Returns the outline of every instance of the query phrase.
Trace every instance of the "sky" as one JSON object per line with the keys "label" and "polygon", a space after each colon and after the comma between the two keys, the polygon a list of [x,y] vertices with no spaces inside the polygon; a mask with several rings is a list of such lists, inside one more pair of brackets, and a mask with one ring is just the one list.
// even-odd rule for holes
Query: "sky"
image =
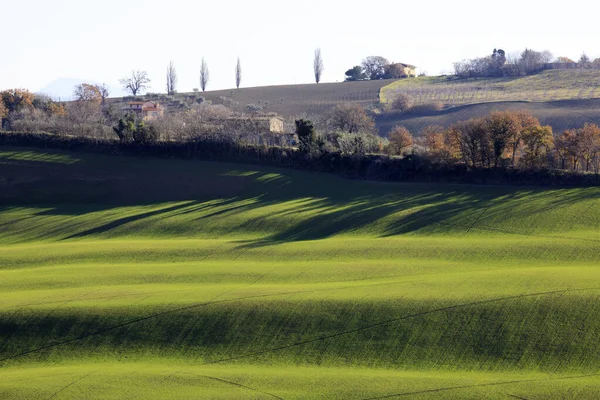
{"label": "sky", "polygon": [[38,93],[57,80],[71,84],[76,81],[108,84],[115,95],[123,94],[118,81],[133,70],[146,70],[151,80],[149,92],[165,92],[166,68],[172,60],[178,72],[178,91],[186,92],[199,87],[199,71],[202,58],[207,62],[211,78],[207,90],[233,88],[235,83],[234,69],[238,56],[242,65],[242,86],[312,83],[314,79],[312,68],[314,49],[321,48],[325,67],[322,82],[343,81],[345,71],[361,62],[365,56],[380,55],[391,61],[417,65],[418,71],[433,75],[451,73],[453,62],[488,55],[495,48],[503,48],[509,55],[527,48],[550,51],[556,56],[567,56],[575,60],[585,51],[592,59],[600,56],[596,17],[599,6],[588,1],[572,0],[559,6],[552,2],[506,0],[496,3],[464,0],[415,2],[381,0],[374,2],[313,0],[293,1],[256,0],[252,1],[222,0],[211,1],[153,0],[136,1],[108,0],[90,2],[79,0],[0,0],[0,20],[3,36],[0,46],[0,90],[19,87]]}

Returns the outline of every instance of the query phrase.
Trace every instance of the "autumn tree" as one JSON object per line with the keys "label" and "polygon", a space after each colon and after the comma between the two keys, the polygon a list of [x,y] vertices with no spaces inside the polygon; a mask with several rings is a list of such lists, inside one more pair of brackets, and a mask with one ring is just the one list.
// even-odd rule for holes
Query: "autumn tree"
{"label": "autumn tree", "polygon": [[386,66],[390,63],[386,58],[379,56],[369,56],[362,61],[362,68],[367,77],[372,80],[378,79],[382,79],[385,75]]}
{"label": "autumn tree", "polygon": [[[8,114],[7,109],[1,97],[0,99],[0,121]],[[0,127],[1,129],[1,125]]]}
{"label": "autumn tree", "polygon": [[41,93],[34,94],[33,107],[36,109],[45,112],[47,116],[66,116],[66,111],[63,105],[56,102],[49,96]]}
{"label": "autumn tree", "polygon": [[568,57],[564,56],[559,56],[558,58],[557,56],[556,62],[559,63],[567,64],[571,63],[575,63],[575,61],[574,61]]}
{"label": "autumn tree", "polygon": [[208,66],[204,58],[202,58],[200,73],[200,85],[203,92],[205,91],[208,84],[210,80],[210,75],[209,71]]}
{"label": "autumn tree", "polygon": [[493,112],[492,114],[485,118],[485,123],[488,130],[493,149],[493,159],[494,167],[498,167],[502,161],[509,145],[519,136],[518,132],[520,128],[517,122],[516,116],[510,111],[504,112]]}
{"label": "autumn tree", "polygon": [[403,151],[412,146],[414,142],[413,137],[409,130],[402,126],[397,125],[389,132],[389,144],[387,148],[388,153],[394,155],[402,155]]}
{"label": "autumn tree", "polygon": [[461,156],[458,138],[457,138],[455,130],[447,129],[442,126],[436,125],[430,125],[421,130],[420,135],[422,139],[422,143],[427,150],[432,160],[438,162],[442,162],[448,164],[452,164],[459,160]]}
{"label": "autumn tree", "polygon": [[68,105],[68,113],[74,123],[87,123],[94,117],[98,115],[101,109],[102,99],[102,94],[99,87],[96,85],[85,83],[76,85],[74,89],[73,96],[74,101]]}
{"label": "autumn tree", "polygon": [[321,49],[317,48],[315,51],[314,55],[313,68],[315,80],[317,84],[320,83],[322,74],[324,70],[324,65],[322,57]]}
{"label": "autumn tree", "polygon": [[171,61],[168,66],[167,68],[166,79],[166,86],[167,94],[169,95],[173,95],[176,93],[178,80],[176,69],[173,62]]}
{"label": "autumn tree", "polygon": [[554,146],[552,128],[549,126],[532,125],[524,129],[521,134],[521,139],[524,146],[524,153],[521,160],[526,168],[541,168],[547,165],[548,157]]}
{"label": "autumn tree", "polygon": [[472,167],[489,167],[493,158],[493,147],[489,138],[487,125],[485,119],[479,118],[457,123],[450,128],[458,143],[460,149],[460,153],[466,165]]}
{"label": "autumn tree", "polygon": [[148,88],[148,84],[152,81],[148,78],[147,71],[133,70],[130,76],[118,80],[125,90],[129,91],[135,97],[139,92],[143,91]]}
{"label": "autumn tree", "polygon": [[97,103],[99,105],[102,101],[102,95],[98,86],[86,83],[81,83],[83,84],[76,85],[73,93],[73,97],[74,101],[87,102]]}
{"label": "autumn tree", "polygon": [[240,89],[239,88],[241,83],[242,77],[242,70],[240,58],[238,57],[236,66],[235,71],[235,78],[236,88]]}
{"label": "autumn tree", "polygon": [[566,169],[569,165],[573,170],[577,169],[579,158],[579,144],[578,135],[576,130],[566,130],[554,139],[555,151],[559,158],[561,165],[561,169]]}
{"label": "autumn tree", "polygon": [[585,164],[585,171],[590,171],[590,167],[595,163],[597,163],[597,157],[600,151],[600,128],[595,124],[586,123],[583,128],[577,129],[577,150],[581,159]]}
{"label": "autumn tree", "polygon": [[330,117],[330,124],[333,128],[344,132],[353,133],[357,133],[362,132],[367,133],[371,133],[375,131],[375,124],[372,118],[368,116],[365,110],[361,105],[354,103],[338,104],[333,110]]}
{"label": "autumn tree", "polygon": [[5,107],[7,113],[18,112],[24,109],[31,108],[33,107],[34,94],[25,89],[11,89],[0,92],[0,97]]}
{"label": "autumn tree", "polygon": [[498,166],[501,159],[505,157],[510,158],[512,168],[516,165],[517,158],[521,144],[521,133],[526,129],[533,126],[539,126],[539,120],[526,111],[519,110],[513,111],[495,112],[486,118],[485,122],[490,135],[490,138],[493,149],[493,155],[494,165]]}

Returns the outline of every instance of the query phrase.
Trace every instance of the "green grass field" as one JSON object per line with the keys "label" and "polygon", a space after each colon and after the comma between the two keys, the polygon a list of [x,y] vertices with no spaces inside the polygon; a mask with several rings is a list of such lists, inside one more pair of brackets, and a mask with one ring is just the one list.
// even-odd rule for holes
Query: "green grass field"
{"label": "green grass field", "polygon": [[346,180],[334,176],[290,170],[208,162],[107,156],[30,149],[0,148],[0,399],[147,399],[151,398],[252,399],[544,399],[597,398],[600,388],[600,188],[542,188],[378,183]]}

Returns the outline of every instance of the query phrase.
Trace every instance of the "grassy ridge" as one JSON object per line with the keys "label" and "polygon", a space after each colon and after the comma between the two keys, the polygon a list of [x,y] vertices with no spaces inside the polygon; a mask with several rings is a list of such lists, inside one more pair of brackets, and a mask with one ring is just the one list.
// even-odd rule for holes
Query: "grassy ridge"
{"label": "grassy ridge", "polygon": [[459,105],[489,102],[512,101],[521,101],[540,102],[561,100],[584,99],[591,99],[600,97],[600,70],[548,70],[534,75],[522,77],[494,78],[481,78],[459,79],[453,76],[423,77],[395,81],[381,89],[380,96],[382,104],[393,100],[398,93],[408,94],[414,97],[417,103],[428,103],[436,101],[451,105]]}
{"label": "grassy ridge", "polygon": [[389,184],[349,181],[317,174],[216,163],[112,157],[4,148],[0,153],[0,375],[1,398],[165,398],[373,398],[396,395],[418,398],[591,398],[599,389],[600,351],[598,308],[600,281],[598,188],[556,189]]}

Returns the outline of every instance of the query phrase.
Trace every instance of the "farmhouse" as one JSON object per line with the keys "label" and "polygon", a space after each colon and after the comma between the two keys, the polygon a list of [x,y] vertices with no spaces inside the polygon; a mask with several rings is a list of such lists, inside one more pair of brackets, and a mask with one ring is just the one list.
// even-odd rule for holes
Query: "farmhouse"
{"label": "farmhouse", "polygon": [[400,63],[393,63],[388,66],[387,70],[388,74],[391,78],[416,77],[416,66],[408,64]]}
{"label": "farmhouse", "polygon": [[158,103],[150,101],[130,101],[123,109],[124,111],[134,113],[138,115],[142,116],[143,120],[149,121],[150,120],[155,120],[163,116],[164,112],[164,108]]}

